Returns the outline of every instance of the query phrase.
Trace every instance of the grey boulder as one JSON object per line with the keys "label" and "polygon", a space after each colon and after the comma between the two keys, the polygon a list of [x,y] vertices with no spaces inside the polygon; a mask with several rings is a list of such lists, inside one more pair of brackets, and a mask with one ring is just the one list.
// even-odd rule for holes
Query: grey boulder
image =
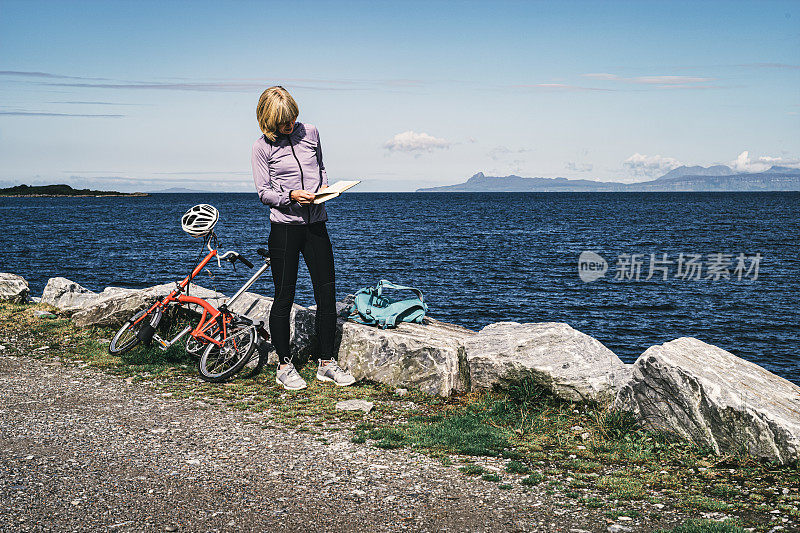
{"label": "grey boulder", "polygon": [[[73,315],[72,319],[76,325],[81,327],[94,326],[119,326],[134,314],[150,305],[158,298],[162,298],[168,294],[175,288],[175,284],[165,284],[143,289],[135,289],[112,287],[108,287],[94,298],[87,301],[85,306]],[[224,300],[224,296],[214,291],[197,286],[191,285],[189,289],[189,294],[203,298],[213,305],[220,305]],[[187,308],[197,312],[201,311],[200,305],[190,304]]]}
{"label": "grey boulder", "polygon": [[73,322],[79,327],[98,326],[118,326],[137,312],[145,307],[149,300],[145,297],[142,290],[113,287],[108,287],[88,302],[86,306],[74,313],[72,317]]}
{"label": "grey boulder", "polygon": [[0,273],[0,301],[5,301],[13,303],[24,303],[27,299],[29,291],[29,286],[26,280],[22,277],[18,275],[10,273]]}
{"label": "grey boulder", "polygon": [[341,342],[339,349],[339,364],[349,370],[356,379],[367,379],[398,387],[414,387],[428,394],[447,396],[456,391],[465,389],[466,377],[462,372],[465,357],[464,340],[475,335],[474,331],[426,317],[421,324],[401,322],[394,329],[382,329],[350,321],[343,322]]}
{"label": "grey boulder", "polygon": [[41,303],[47,304],[59,308],[60,310],[70,312],[79,310],[86,306],[91,300],[97,297],[97,293],[85,288],[78,284],[66,278],[61,277],[49,278],[47,285],[46,284],[41,299]]}
{"label": "grey boulder", "polygon": [[629,373],[629,368],[610,350],[597,340],[563,323],[533,323],[499,322],[488,325],[466,340],[466,358],[471,388],[505,388],[526,378],[533,378],[560,398],[571,401],[612,401],[617,388]]}
{"label": "grey boulder", "polygon": [[686,337],[648,348],[636,361],[631,379],[619,392],[615,407],[633,412],[648,428],[675,433],[696,443],[709,446],[717,453],[746,452],[754,456],[785,463],[800,459],[800,387],[722,349],[693,338]]}
{"label": "grey boulder", "polygon": [[274,298],[267,297],[254,293],[244,292],[233,304],[229,306],[230,310],[249,317],[255,320],[263,320],[267,322]]}

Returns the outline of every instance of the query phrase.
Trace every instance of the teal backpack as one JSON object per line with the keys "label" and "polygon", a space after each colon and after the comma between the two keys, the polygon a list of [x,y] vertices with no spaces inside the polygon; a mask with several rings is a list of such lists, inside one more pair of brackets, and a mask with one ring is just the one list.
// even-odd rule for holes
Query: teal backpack
{"label": "teal backpack", "polygon": [[[386,280],[380,280],[377,286],[359,289],[355,294],[355,300],[349,311],[348,319],[367,325],[376,325],[382,328],[395,327],[398,321],[421,323],[428,309],[423,299],[422,291],[416,288],[394,284]],[[415,293],[416,297],[403,300],[397,300],[388,298],[382,295],[384,289],[410,290]]]}

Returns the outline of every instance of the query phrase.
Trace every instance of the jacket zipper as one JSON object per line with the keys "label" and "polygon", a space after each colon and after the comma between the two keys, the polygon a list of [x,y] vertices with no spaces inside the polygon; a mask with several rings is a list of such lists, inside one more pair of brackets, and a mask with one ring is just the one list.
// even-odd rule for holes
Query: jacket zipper
{"label": "jacket zipper", "polygon": [[[304,181],[304,176],[302,167],[296,154],[294,148],[291,138],[290,134],[288,139],[293,156],[298,165],[300,172],[301,189],[305,190]],[[310,222],[310,205],[306,207],[308,207],[308,218],[307,223]]]}

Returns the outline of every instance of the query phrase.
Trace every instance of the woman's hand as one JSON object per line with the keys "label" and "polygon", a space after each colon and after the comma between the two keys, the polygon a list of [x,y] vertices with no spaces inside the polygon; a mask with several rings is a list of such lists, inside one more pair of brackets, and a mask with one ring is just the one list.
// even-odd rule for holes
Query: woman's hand
{"label": "woman's hand", "polygon": [[305,190],[299,189],[301,190],[293,190],[290,195],[290,198],[295,201],[296,201],[302,205],[307,205],[311,203],[315,198],[315,194]]}

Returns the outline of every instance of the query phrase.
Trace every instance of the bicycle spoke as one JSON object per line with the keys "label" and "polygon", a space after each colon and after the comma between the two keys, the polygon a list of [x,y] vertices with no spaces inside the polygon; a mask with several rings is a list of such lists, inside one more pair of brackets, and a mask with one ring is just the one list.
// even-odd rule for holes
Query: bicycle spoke
{"label": "bicycle spoke", "polygon": [[208,381],[223,381],[234,375],[242,367],[247,363],[255,347],[256,331],[252,325],[233,324],[225,328],[227,334],[224,339],[216,338],[221,344],[214,343],[207,347],[200,359],[199,366],[201,377]]}

